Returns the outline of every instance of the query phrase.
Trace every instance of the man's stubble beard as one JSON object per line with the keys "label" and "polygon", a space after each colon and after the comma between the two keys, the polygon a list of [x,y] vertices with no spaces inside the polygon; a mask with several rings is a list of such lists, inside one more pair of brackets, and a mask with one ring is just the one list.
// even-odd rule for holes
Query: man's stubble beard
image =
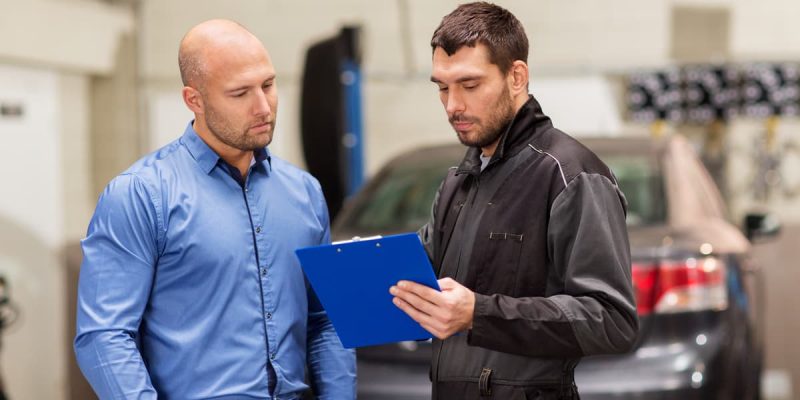
{"label": "man's stubble beard", "polygon": [[[511,96],[508,87],[505,87],[499,99],[496,107],[490,112],[485,124],[478,133],[475,139],[468,139],[456,131],[459,140],[463,145],[472,147],[483,148],[495,143],[503,134],[505,129],[514,117],[515,113]],[[459,118],[454,117],[449,119],[451,124]]]}
{"label": "man's stubble beard", "polygon": [[270,144],[273,137],[275,122],[275,118],[271,121],[269,133],[266,136],[266,140],[252,136],[248,136],[246,126],[242,131],[238,131],[232,126],[230,122],[220,115],[212,105],[206,99],[205,120],[206,124],[210,132],[220,141],[228,146],[235,148],[242,151],[253,151],[261,149]]}

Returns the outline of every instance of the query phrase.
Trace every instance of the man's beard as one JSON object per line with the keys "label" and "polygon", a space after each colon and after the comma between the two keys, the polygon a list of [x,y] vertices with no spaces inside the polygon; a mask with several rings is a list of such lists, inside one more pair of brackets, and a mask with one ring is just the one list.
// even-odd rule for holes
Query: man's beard
{"label": "man's beard", "polygon": [[[275,119],[271,120],[270,131],[265,137],[248,135],[249,126],[237,131],[228,120],[221,116],[208,101],[206,101],[205,118],[206,124],[213,135],[224,144],[242,151],[254,151],[263,148],[271,143],[273,135],[275,123]],[[254,124],[267,121],[255,121]]]}
{"label": "man's beard", "polygon": [[462,121],[466,121],[474,123],[480,129],[473,140],[461,134],[457,130],[457,135],[461,143],[467,146],[481,148],[486,147],[496,142],[503,134],[506,127],[511,121],[515,114],[513,103],[508,87],[505,87],[503,92],[498,100],[496,107],[490,112],[485,124],[478,125],[481,121],[473,117],[467,117],[459,115],[455,115],[448,120],[451,124]]}

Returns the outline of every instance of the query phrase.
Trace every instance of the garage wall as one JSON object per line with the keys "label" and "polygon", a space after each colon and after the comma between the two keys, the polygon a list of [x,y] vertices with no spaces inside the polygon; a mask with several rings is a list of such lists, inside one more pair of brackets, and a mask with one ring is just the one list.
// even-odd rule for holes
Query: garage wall
{"label": "garage wall", "polygon": [[90,140],[91,77],[106,74],[113,68],[119,34],[133,28],[132,13],[104,2],[79,0],[0,0],[0,105],[4,110],[0,115],[0,179],[3,183],[3,194],[0,198],[0,272],[7,285],[7,293],[18,310],[18,319],[4,330],[0,339],[0,378],[10,399],[66,399],[68,391],[67,368],[71,355],[71,333],[66,322],[74,317],[67,312],[67,305],[74,301],[67,297],[63,250],[65,244],[78,241],[83,235],[96,198],[91,186],[92,170]]}
{"label": "garage wall", "polygon": [[[183,34],[193,25],[209,18],[224,17],[239,21],[260,37],[269,50],[279,74],[279,121],[272,150],[293,162],[302,165],[298,127],[299,87],[305,49],[311,42],[335,34],[342,24],[361,23],[365,32],[364,55],[365,84],[364,93],[367,170],[372,173],[386,158],[422,143],[452,141],[455,137],[446,121],[434,87],[429,81],[430,63],[430,36],[442,17],[461,2],[412,0],[374,2],[366,0],[326,2],[280,0],[267,2],[236,1],[196,3],[190,0],[178,0],[166,2],[147,0],[141,6],[141,69],[148,107],[149,136],[152,149],[181,134],[190,114],[176,112],[184,109],[179,97],[180,84],[176,61],[178,44]],[[500,1],[520,18],[527,28],[532,41],[531,64],[534,71],[534,85],[538,76],[558,75],[566,72],[570,74],[641,65],[658,65],[666,62],[668,26],[667,1],[639,2],[632,0],[601,1],[542,1]],[[632,34],[641,37],[640,41],[627,40]]]}
{"label": "garage wall", "polygon": [[[142,0],[140,7],[140,64],[142,89],[145,94],[147,149],[154,149],[180,135],[191,116],[180,99],[180,83],[176,63],[177,46],[183,34],[193,25],[208,18],[223,17],[240,21],[260,37],[268,48],[279,73],[279,118],[272,150],[296,164],[303,165],[299,134],[299,86],[305,49],[311,42],[335,34],[342,24],[362,24],[364,33],[364,94],[367,173],[373,173],[387,158],[423,143],[435,143],[455,140],[429,78],[430,64],[429,38],[442,17],[461,2],[413,0],[382,1],[354,0],[321,3],[308,0],[205,2],[199,5],[189,0],[160,1]],[[628,72],[639,69],[656,68],[682,62],[735,62],[800,58],[800,42],[793,40],[791,20],[800,14],[800,3],[789,0],[770,0],[756,4],[745,0],[611,0],[600,2],[588,0],[508,0],[496,2],[512,10],[524,24],[531,41],[530,63],[532,92],[537,95],[537,82],[551,93],[565,93],[543,105],[562,116],[577,108],[583,118],[597,119],[593,126],[619,126],[620,132],[648,134],[649,126],[625,123],[622,80]],[[732,209],[737,216],[753,208],[779,206],[789,221],[800,220],[800,208],[793,199],[778,195],[763,205],[744,188],[732,200]],[[728,127],[729,145],[734,149],[751,146],[763,130],[763,121],[736,120]],[[747,163],[734,165],[730,175],[735,188],[752,184],[752,156],[736,149],[734,156]],[[585,96],[567,86],[559,89],[559,82],[575,82],[587,78],[605,80],[613,96],[604,87]],[[580,135],[573,127],[584,125],[562,118],[554,123]],[[610,103],[613,116],[587,115]],[[784,181],[800,180],[800,173],[787,168]],[[789,132],[796,122],[788,120],[782,122],[782,131]],[[710,25],[701,22],[711,17],[718,22]],[[587,103],[586,98],[596,98],[597,107]],[[791,135],[784,133],[785,140],[792,141]],[[684,132],[691,128],[673,127]]]}
{"label": "garage wall", "polygon": [[800,2],[789,0],[767,0],[755,2],[746,0],[731,1],[733,18],[731,43],[732,53],[736,59],[747,60],[759,59],[766,60],[797,60],[800,56],[800,41],[797,40],[798,30],[797,20],[800,16]]}
{"label": "garage wall", "polygon": [[3,334],[0,364],[7,392],[11,398],[61,399],[66,388],[65,373],[67,350],[63,339],[66,335],[66,314],[56,306],[64,301],[63,272],[58,258],[65,220],[62,160],[61,91],[59,75],[51,70],[36,70],[0,65],[0,104],[16,108],[19,112],[0,116],[0,159],[3,163],[0,173],[0,180],[3,184],[3,194],[0,198],[0,273],[6,280],[12,301],[19,306],[19,319]]}
{"label": "garage wall", "polygon": [[0,15],[0,60],[11,60],[21,63],[102,74],[107,72],[113,67],[118,35],[133,28],[133,20],[130,13],[123,8],[113,6],[104,1],[70,0],[0,0],[0,7],[3,11]]}

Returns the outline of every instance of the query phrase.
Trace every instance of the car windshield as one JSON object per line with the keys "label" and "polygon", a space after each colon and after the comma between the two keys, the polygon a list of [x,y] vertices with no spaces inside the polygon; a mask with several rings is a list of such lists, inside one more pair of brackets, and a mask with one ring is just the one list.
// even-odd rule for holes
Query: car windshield
{"label": "car windshield", "polygon": [[[457,163],[452,160],[441,160],[441,163],[428,163],[424,165],[400,165],[386,172],[369,192],[362,193],[348,217],[338,226],[349,232],[368,233],[387,233],[417,230],[428,221],[436,192],[449,167]],[[619,155],[611,155],[602,158],[611,167],[628,202],[627,224],[632,227],[662,223],[665,218],[665,210],[663,182],[660,172],[651,158],[643,156]]]}
{"label": "car windshield", "polygon": [[438,165],[404,165],[393,169],[384,176],[369,197],[358,202],[349,220],[345,224],[347,230],[355,232],[390,232],[413,231],[418,229],[427,222],[430,216],[431,208],[437,189],[447,173],[449,167],[453,163]]}

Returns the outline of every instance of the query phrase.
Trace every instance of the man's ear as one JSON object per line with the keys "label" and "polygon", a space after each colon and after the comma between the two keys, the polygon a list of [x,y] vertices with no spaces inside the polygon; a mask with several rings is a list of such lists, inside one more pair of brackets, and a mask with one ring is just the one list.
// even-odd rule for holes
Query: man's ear
{"label": "man's ear", "polygon": [[193,113],[198,114],[204,114],[204,106],[202,97],[199,91],[192,87],[188,86],[184,86],[182,90],[182,96],[184,101],[186,105]]}
{"label": "man's ear", "polygon": [[520,94],[525,94],[527,98],[528,90],[529,73],[527,64],[523,61],[517,60],[512,63],[509,75],[509,84],[512,95],[516,96]]}

